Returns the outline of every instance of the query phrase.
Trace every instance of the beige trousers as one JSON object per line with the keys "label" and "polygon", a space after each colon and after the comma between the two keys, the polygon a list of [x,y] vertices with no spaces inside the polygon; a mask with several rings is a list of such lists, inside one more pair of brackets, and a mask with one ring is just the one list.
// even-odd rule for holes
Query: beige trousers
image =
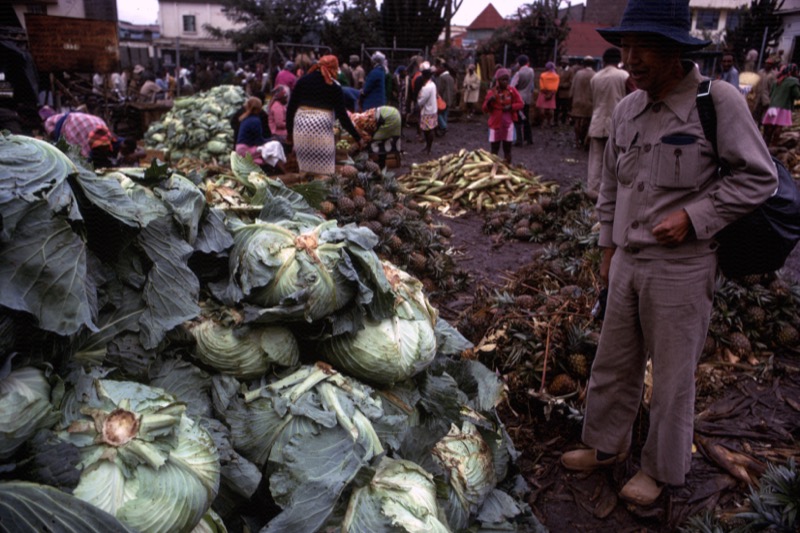
{"label": "beige trousers", "polygon": [[599,193],[603,166],[603,156],[608,137],[590,137],[589,146],[587,177],[587,192],[592,193],[595,199]]}
{"label": "beige trousers", "polygon": [[641,402],[646,361],[650,356],[653,362],[653,393],[651,402],[649,431],[642,451],[641,471],[659,481],[674,485],[682,485],[690,468],[695,398],[695,372],[709,325],[715,281],[716,257],[714,253],[686,259],[639,259],[636,254],[618,248],[611,263],[608,301],[597,354],[591,371],[582,439],[589,446],[608,453],[620,453],[630,448],[633,424]]}

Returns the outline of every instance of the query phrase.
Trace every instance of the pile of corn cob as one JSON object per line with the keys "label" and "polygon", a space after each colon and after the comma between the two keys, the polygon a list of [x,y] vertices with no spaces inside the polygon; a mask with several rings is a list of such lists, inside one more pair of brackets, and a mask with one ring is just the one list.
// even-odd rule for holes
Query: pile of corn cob
{"label": "pile of corn cob", "polygon": [[542,182],[540,177],[523,168],[508,165],[500,158],[482,149],[471,151],[462,148],[458,153],[449,154],[425,163],[412,165],[411,172],[398,178],[405,193],[411,195],[420,203],[434,206],[449,204],[479,211],[493,209],[506,204],[525,201],[530,201],[533,197],[544,194],[556,194],[558,186],[555,182]]}

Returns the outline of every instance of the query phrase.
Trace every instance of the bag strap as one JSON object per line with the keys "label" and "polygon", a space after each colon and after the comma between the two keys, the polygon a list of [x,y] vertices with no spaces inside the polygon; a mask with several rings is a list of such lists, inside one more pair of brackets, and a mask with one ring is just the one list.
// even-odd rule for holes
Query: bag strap
{"label": "bag strap", "polygon": [[711,93],[711,88],[712,80],[705,78],[698,86],[696,102],[699,117],[706,139],[712,144],[715,154],[718,154],[717,145],[717,120],[716,111]]}
{"label": "bag strap", "polygon": [[68,116],[70,115],[71,111],[67,111],[57,122],[54,129],[53,133],[54,141],[59,141],[61,136],[61,132],[64,124]]}

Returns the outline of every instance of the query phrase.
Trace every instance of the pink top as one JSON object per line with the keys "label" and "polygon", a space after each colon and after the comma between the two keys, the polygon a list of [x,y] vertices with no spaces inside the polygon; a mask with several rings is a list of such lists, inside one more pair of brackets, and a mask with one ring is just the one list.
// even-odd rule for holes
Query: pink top
{"label": "pink top", "polygon": [[286,85],[291,90],[293,90],[298,77],[290,71],[284,69],[279,72],[276,76],[274,86],[282,85]]}
{"label": "pink top", "polygon": [[268,110],[269,126],[273,135],[285,137],[288,136],[286,121],[286,106],[282,103],[278,101],[274,101],[270,103]]}

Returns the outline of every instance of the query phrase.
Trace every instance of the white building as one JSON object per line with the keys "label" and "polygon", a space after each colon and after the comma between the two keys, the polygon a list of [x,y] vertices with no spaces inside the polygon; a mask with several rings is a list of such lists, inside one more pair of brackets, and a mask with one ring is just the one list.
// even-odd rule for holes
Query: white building
{"label": "white building", "polygon": [[220,28],[224,30],[235,29],[236,25],[226,17],[222,10],[223,6],[219,3],[175,0],[159,0],[158,22],[160,29],[160,37],[155,43],[161,54],[161,59],[164,64],[175,64],[175,51],[180,49],[182,57],[188,53],[213,52],[224,54],[231,54],[236,53],[236,48],[231,42],[214,38],[204,29],[206,25]]}
{"label": "white building", "polygon": [[739,12],[750,5],[750,0],[690,0],[689,4],[692,14],[691,32],[695,37],[707,39],[720,46],[724,45],[727,31],[736,28],[739,22]]}
{"label": "white building", "polygon": [[796,63],[800,63],[800,44],[797,39],[800,38],[800,0],[784,0],[783,7],[777,12],[781,15],[783,22],[783,33],[778,44],[778,50],[784,50],[784,57],[789,62]]}

